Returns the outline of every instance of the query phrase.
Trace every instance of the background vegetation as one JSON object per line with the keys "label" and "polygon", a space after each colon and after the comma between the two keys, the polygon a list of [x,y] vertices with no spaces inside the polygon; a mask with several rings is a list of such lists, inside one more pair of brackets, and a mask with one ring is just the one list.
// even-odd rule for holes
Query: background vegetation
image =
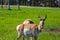
{"label": "background vegetation", "polygon": [[[40,17],[44,17],[47,13],[47,18],[45,22],[44,28],[46,28],[53,29],[51,28],[56,29],[60,29],[60,8],[46,8],[42,7],[44,8],[40,7],[36,8],[38,7],[21,7],[20,10],[16,10],[18,9],[16,7],[12,7],[11,6],[12,10],[0,9],[0,40],[16,40],[17,34],[16,27],[18,24],[22,24],[24,20],[28,19],[32,19],[37,25],[39,23],[39,19],[37,18],[40,14]],[[44,30],[39,37],[38,40],[60,40],[60,33],[46,32],[48,31],[45,32]]]}

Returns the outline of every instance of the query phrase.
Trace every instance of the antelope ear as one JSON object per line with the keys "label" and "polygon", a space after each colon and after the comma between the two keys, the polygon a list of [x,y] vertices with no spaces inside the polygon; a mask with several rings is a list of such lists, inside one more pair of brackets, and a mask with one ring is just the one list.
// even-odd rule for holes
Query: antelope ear
{"label": "antelope ear", "polygon": [[44,21],[47,17],[47,14],[44,18]]}

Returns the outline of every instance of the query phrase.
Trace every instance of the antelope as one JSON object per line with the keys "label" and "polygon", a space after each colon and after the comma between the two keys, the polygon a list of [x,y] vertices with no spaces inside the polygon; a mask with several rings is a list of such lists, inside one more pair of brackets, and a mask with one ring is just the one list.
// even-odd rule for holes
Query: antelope
{"label": "antelope", "polygon": [[[17,26],[17,30],[18,34],[17,40],[19,40],[19,38],[23,35],[24,36],[23,39],[24,40],[24,37],[32,37],[34,39],[32,40],[37,40],[38,36],[41,32],[44,27],[44,21],[46,20],[47,16],[45,16],[45,17],[40,19],[39,25],[35,24],[21,24]],[[29,40],[29,38],[26,39]]]}
{"label": "antelope", "polygon": [[34,23],[31,19],[27,19],[22,23],[25,24],[34,24]]}

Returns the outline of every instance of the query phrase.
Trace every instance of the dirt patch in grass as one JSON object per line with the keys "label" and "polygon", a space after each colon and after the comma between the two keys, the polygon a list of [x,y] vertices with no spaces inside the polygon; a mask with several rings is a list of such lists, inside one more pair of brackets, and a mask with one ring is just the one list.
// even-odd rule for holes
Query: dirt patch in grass
{"label": "dirt patch in grass", "polygon": [[51,29],[45,28],[44,30],[48,32],[59,33],[60,33],[60,29]]}

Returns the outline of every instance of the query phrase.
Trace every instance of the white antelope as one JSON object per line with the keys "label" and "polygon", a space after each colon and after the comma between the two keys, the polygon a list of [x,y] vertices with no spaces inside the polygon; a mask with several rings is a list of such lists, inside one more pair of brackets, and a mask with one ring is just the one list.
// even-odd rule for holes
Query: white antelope
{"label": "white antelope", "polygon": [[[40,19],[39,25],[35,24],[21,24],[17,26],[17,30],[18,34],[17,40],[19,40],[19,38],[23,35],[24,36],[23,39],[24,40],[24,37],[32,37],[34,39],[32,40],[37,40],[38,35],[39,35],[42,30],[44,26],[44,22],[47,17],[46,15],[45,17]],[[26,39],[29,40],[29,38]]]}

